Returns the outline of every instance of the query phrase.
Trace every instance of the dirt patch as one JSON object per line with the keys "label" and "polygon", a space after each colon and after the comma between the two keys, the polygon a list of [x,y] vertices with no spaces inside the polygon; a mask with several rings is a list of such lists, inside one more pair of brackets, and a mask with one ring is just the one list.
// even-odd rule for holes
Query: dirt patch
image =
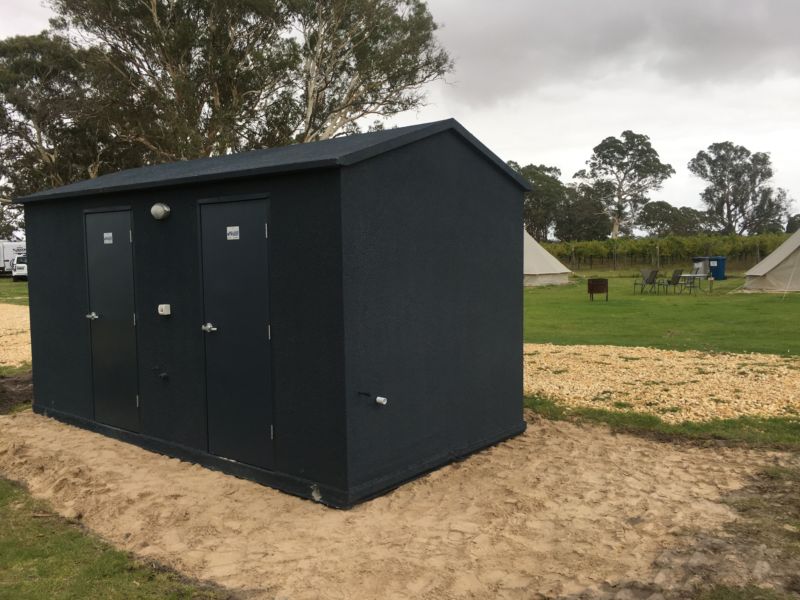
{"label": "dirt patch", "polygon": [[8,304],[0,304],[0,365],[17,366],[31,362],[30,328],[29,313],[28,307]]}
{"label": "dirt patch", "polygon": [[800,358],[761,354],[711,354],[694,351],[670,351],[636,347],[592,346],[559,346],[547,344],[525,344],[524,349],[524,388],[526,394],[543,396],[571,406],[624,411],[632,410],[654,414],[671,423],[752,416],[771,417],[800,417]]}
{"label": "dirt patch", "polygon": [[0,415],[7,414],[30,406],[33,400],[33,386],[31,373],[5,377],[0,375]]}
{"label": "dirt patch", "polygon": [[768,468],[751,479],[747,486],[726,496],[725,501],[744,517],[726,526],[749,550],[749,560],[751,564],[762,561],[761,569],[773,570],[773,578],[782,582],[782,587],[800,596],[800,455],[785,466]]}
{"label": "dirt patch", "polygon": [[[605,428],[539,420],[530,413],[527,433],[406,485],[389,494],[348,511],[333,510],[261,486],[163,456],[26,412],[0,418],[0,473],[25,483],[35,496],[49,500],[60,514],[81,518],[86,525],[116,545],[173,567],[189,577],[210,580],[253,598],[467,598],[608,597],[645,598],[657,592],[677,599],[712,576],[716,565],[735,559],[738,551],[725,527],[735,522],[738,514],[722,499],[744,487],[757,471],[785,464],[788,455],[747,449],[679,447],[611,433]],[[721,571],[724,584],[768,583],[773,571],[739,561],[735,572]]]}

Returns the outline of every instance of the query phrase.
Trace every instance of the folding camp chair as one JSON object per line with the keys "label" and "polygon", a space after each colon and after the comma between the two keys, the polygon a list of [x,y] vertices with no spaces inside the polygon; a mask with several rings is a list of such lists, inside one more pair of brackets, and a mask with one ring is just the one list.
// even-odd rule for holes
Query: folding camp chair
{"label": "folding camp chair", "polygon": [[662,287],[665,289],[665,293],[668,293],[670,288],[673,288],[673,293],[680,287],[683,292],[681,277],[683,272],[680,268],[673,271],[671,278],[666,279],[658,280],[658,287],[659,291]]}
{"label": "folding camp chair", "polygon": [[646,289],[651,292],[656,291],[658,270],[641,270],[642,279],[634,282],[634,295],[638,286],[641,288],[642,295]]}
{"label": "folding camp chair", "polygon": [[688,290],[689,294],[696,293],[699,288],[699,277],[688,277],[690,278],[685,278],[681,285],[681,294],[684,290]]}

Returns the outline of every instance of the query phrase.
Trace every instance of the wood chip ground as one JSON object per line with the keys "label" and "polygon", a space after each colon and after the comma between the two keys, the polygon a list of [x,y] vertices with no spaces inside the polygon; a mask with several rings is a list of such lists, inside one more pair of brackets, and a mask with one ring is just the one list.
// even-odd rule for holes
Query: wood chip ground
{"label": "wood chip ground", "polygon": [[594,346],[561,346],[546,344],[525,344],[524,349],[524,387],[526,395],[539,395],[573,407],[585,407],[624,411],[633,410],[654,414],[671,423],[686,421],[705,421],[716,418],[735,418],[740,416],[793,417],[800,415],[800,357],[759,354],[712,354],[695,351],[673,351],[636,347]]}
{"label": "wood chip ground", "polygon": [[31,362],[31,357],[29,311],[27,306],[4,304],[0,304],[0,365],[11,366],[17,366]]}

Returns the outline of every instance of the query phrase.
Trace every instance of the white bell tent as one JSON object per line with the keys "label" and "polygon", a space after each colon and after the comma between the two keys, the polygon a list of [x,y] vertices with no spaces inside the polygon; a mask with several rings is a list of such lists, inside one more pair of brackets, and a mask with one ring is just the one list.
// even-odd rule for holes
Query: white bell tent
{"label": "white bell tent", "polygon": [[571,271],[540,245],[524,229],[524,262],[523,285],[528,286],[560,285],[568,283]]}

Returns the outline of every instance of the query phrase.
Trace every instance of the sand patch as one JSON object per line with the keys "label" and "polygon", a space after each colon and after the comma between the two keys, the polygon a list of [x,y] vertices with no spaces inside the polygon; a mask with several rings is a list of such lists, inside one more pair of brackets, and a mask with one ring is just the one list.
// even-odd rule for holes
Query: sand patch
{"label": "sand patch", "polygon": [[116,545],[171,566],[189,576],[211,580],[252,598],[531,598],[553,596],[613,597],[623,589],[636,591],[635,598],[694,585],[699,574],[692,564],[745,581],[757,581],[751,565],[726,549],[721,529],[737,517],[719,498],[740,487],[757,468],[782,459],[783,455],[743,449],[680,447],[610,433],[604,428],[538,420],[530,413],[527,433],[429,475],[349,511],[339,511],[164,456],[26,412],[0,418],[0,473],[25,483],[36,497],[48,499],[61,514],[82,516],[83,523]]}
{"label": "sand patch", "polygon": [[646,412],[657,415],[667,422],[704,421],[716,418],[734,418],[742,416],[787,417],[800,417],[800,357],[763,354],[712,354],[695,351],[671,351],[639,347],[593,346],[560,346],[548,344],[524,344],[524,388],[526,394],[544,396],[570,406]]}
{"label": "sand patch", "polygon": [[27,306],[23,306],[7,304],[0,304],[0,365],[17,366],[31,362],[30,329],[29,311]]}

